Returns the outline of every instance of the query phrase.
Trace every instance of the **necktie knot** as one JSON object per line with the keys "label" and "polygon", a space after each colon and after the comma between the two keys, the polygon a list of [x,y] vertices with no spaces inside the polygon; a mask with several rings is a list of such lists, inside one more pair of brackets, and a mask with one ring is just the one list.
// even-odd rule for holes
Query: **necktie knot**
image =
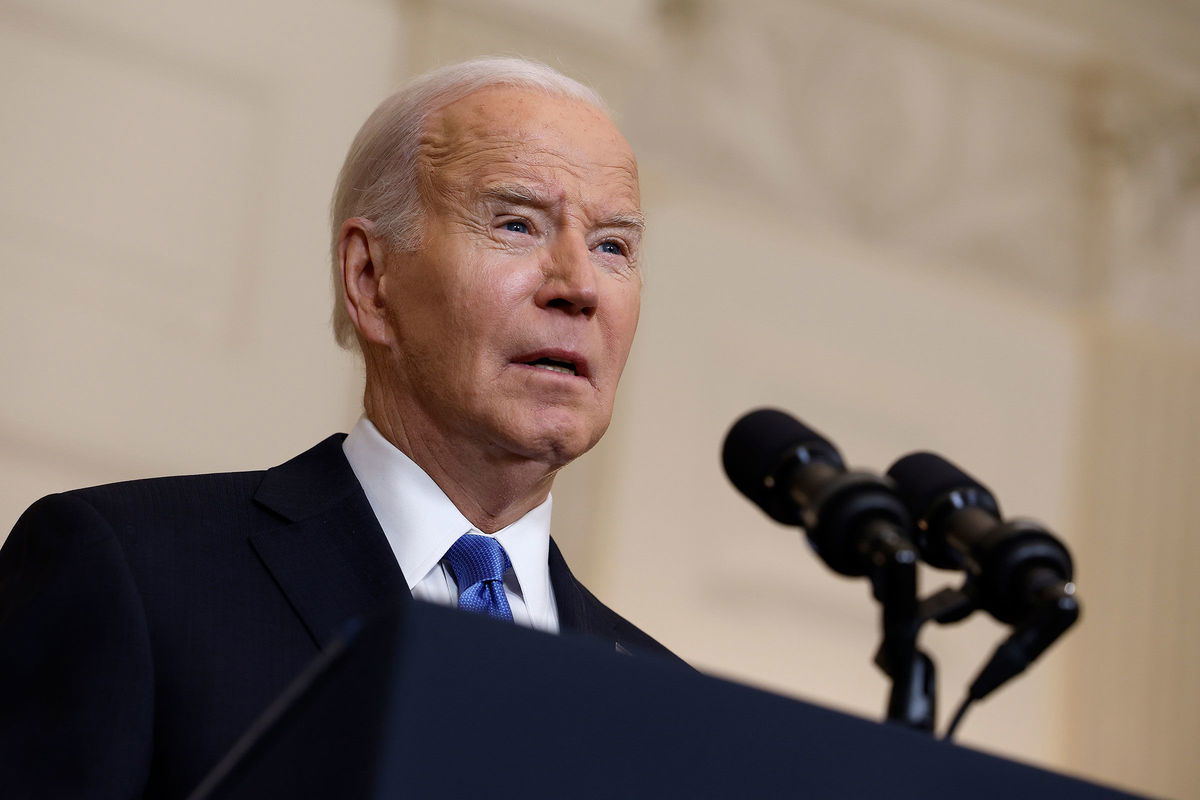
{"label": "necktie knot", "polygon": [[466,610],[484,613],[500,619],[513,620],[503,585],[503,575],[511,567],[511,561],[499,542],[488,536],[473,534],[464,534],[447,551],[445,558],[454,576],[459,592],[459,607]]}

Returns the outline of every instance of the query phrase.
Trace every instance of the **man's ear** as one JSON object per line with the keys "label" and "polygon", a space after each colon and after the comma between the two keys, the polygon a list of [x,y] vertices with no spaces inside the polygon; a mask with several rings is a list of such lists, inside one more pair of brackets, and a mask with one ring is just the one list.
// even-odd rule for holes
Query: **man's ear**
{"label": "man's ear", "polygon": [[361,216],[344,220],[340,229],[338,249],[346,310],[363,343],[390,345],[394,339],[386,315],[386,301],[382,292],[386,271],[386,248],[374,231],[375,224]]}

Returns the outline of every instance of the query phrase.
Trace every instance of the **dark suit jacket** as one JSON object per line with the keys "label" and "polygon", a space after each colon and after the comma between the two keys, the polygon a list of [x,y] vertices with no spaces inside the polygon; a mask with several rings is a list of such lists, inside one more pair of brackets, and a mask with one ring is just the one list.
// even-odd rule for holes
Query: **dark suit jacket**
{"label": "dark suit jacket", "polygon": [[[41,499],[21,517],[0,554],[0,795],[6,797],[185,797],[255,718],[349,621],[411,598],[385,536],[341,450],[342,435],[335,435],[282,465],[266,471],[151,479],[78,490]],[[620,650],[653,652],[673,658],[663,647],[601,603],[573,577],[556,545],[550,544],[549,566],[562,628],[604,637]]]}

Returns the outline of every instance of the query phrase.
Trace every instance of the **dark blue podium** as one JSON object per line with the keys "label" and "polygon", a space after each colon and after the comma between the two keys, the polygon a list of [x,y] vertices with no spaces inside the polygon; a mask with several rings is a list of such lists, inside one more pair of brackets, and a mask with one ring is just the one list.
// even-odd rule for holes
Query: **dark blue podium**
{"label": "dark blue podium", "polygon": [[1130,795],[928,738],[907,729],[871,722],[703,675],[656,657],[619,654],[607,643],[570,635],[554,637],[450,609],[410,601],[392,614],[351,631],[314,663],[250,730],[193,795],[197,800],[239,800],[243,798],[606,798],[977,798],[1116,798]]}

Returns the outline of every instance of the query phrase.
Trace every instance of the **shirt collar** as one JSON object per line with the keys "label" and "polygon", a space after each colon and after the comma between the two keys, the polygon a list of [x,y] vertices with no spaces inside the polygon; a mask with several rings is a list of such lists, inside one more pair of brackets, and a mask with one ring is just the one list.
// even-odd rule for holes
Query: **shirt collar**
{"label": "shirt collar", "polygon": [[[410,590],[433,570],[453,543],[465,533],[480,533],[421,467],[387,440],[366,417],[361,417],[344,441],[343,450],[390,544]],[[548,499],[508,526],[492,534],[508,553],[524,601],[530,609],[541,608],[553,602],[548,567],[548,554],[552,499]]]}

